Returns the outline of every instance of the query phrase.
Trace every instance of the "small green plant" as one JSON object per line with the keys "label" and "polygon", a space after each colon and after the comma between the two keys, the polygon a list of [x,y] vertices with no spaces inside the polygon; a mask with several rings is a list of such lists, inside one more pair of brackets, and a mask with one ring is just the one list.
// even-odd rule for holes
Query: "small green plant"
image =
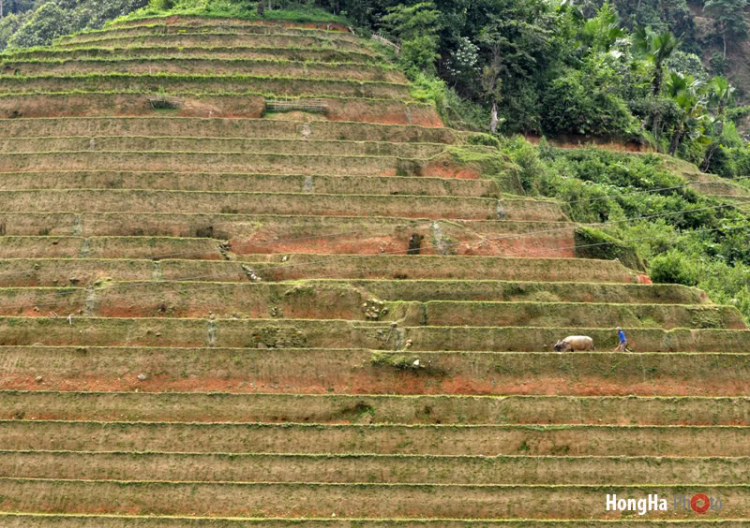
{"label": "small green plant", "polygon": [[169,98],[166,93],[162,86],[156,96],[148,98],[148,100],[152,108],[156,110],[171,110],[179,108],[180,105],[178,100]]}
{"label": "small green plant", "polygon": [[498,148],[502,147],[499,139],[489,134],[481,133],[476,133],[468,136],[466,140],[467,145],[481,146],[485,146]]}
{"label": "small green plant", "polygon": [[651,277],[653,281],[658,283],[679,284],[690,286],[696,286],[698,282],[696,273],[690,260],[681,253],[675,250],[672,250],[655,258],[651,265]]}
{"label": "small green plant", "polygon": [[172,9],[174,6],[174,0],[150,0],[149,7],[156,10],[161,11],[166,11]]}
{"label": "small green plant", "polygon": [[371,361],[373,365],[391,367],[403,370],[418,370],[424,367],[416,355],[394,354],[381,352],[377,352],[372,355]]}

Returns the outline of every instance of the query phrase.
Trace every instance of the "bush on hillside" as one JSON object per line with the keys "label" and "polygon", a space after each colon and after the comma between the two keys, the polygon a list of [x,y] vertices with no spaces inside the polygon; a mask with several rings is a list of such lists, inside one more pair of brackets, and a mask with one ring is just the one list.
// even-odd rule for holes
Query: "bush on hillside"
{"label": "bush on hillside", "polygon": [[74,28],[68,14],[53,1],[44,5],[32,15],[28,21],[22,25],[14,35],[8,40],[8,48],[26,48],[36,46],[47,45],[54,39],[72,32]]}
{"label": "bush on hillside", "polygon": [[501,144],[500,140],[496,137],[490,134],[482,133],[476,133],[469,135],[466,139],[466,144],[476,146],[485,146],[497,148],[501,148]]}
{"label": "bush on hillside", "polygon": [[597,70],[588,71],[568,69],[554,80],[545,92],[542,119],[542,127],[545,132],[553,135],[568,134],[603,136],[628,136],[633,128],[633,118],[625,102],[615,93],[611,85],[619,79],[612,70],[605,74],[597,75]]}
{"label": "bush on hillside", "polygon": [[[67,0],[53,0],[42,5],[34,11],[30,11],[21,17],[11,15],[0,24],[0,51],[4,48],[4,39],[8,48],[26,48],[51,44],[54,39],[74,32],[89,29],[99,29],[108,21],[114,18],[134,11],[147,5],[149,0],[87,0],[78,2]],[[12,35],[5,37],[9,29],[13,29]]]}
{"label": "bush on hillside", "polygon": [[151,0],[149,5],[152,9],[161,10],[161,11],[166,10],[172,9],[174,6],[174,0]]}
{"label": "bush on hillside", "polygon": [[519,174],[521,181],[522,187],[527,194],[537,194],[546,171],[546,167],[540,158],[539,149],[527,142],[523,136],[516,136],[508,142],[507,148],[513,162],[521,168]]}
{"label": "bush on hillside", "polygon": [[4,50],[7,46],[9,41],[23,24],[27,17],[27,14],[18,15],[20,14],[11,14],[4,17],[0,22],[0,51]]}
{"label": "bush on hillside", "polygon": [[575,257],[582,258],[609,260],[618,260],[627,267],[639,271],[645,271],[645,265],[636,252],[635,248],[624,243],[598,229],[587,227],[581,227],[575,230]]}
{"label": "bush on hillside", "polygon": [[698,282],[697,276],[694,268],[690,260],[681,253],[675,250],[672,250],[655,258],[651,264],[650,274],[653,281],[657,283],[675,284],[679,284],[687,286],[696,286]]}

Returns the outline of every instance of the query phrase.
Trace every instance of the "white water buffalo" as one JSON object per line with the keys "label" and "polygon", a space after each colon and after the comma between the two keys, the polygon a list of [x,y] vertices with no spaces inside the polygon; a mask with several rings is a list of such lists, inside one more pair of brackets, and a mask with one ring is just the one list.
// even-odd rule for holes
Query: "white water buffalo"
{"label": "white water buffalo", "polygon": [[554,350],[558,352],[583,351],[591,351],[595,350],[593,338],[586,336],[569,336],[555,344]]}

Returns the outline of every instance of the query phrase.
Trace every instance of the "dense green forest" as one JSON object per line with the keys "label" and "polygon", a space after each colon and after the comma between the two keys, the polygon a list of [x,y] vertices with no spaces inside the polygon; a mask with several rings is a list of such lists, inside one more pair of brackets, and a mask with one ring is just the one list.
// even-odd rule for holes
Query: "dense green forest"
{"label": "dense green forest", "polygon": [[[733,179],[750,189],[750,152],[738,126],[750,113],[750,107],[742,106],[750,93],[731,64],[749,35],[745,14],[747,0],[705,0],[689,6],[685,0],[624,0],[577,2],[566,0],[444,0],[399,2],[394,0],[310,0],[303,3],[281,0],[150,0],[54,0],[31,2],[1,0],[5,5],[5,18],[0,26],[0,46],[23,47],[50,42],[53,37],[79,29],[100,27],[111,16],[150,16],[177,12],[221,16],[282,18],[343,21],[365,37],[375,32],[400,47],[394,56],[415,84],[414,96],[434,102],[447,126],[488,133],[485,144],[498,147],[496,166],[517,171],[528,194],[554,197],[564,202],[573,221],[599,226],[604,231],[588,230],[586,236],[601,241],[601,258],[612,258],[620,246],[634,250],[656,281],[696,285],[709,292],[715,301],[737,305],[750,321],[750,218],[738,208],[694,192],[678,174],[679,162],[671,154],[710,172]],[[544,141],[535,147],[519,134],[571,139],[603,137],[639,143],[652,149],[652,154],[633,155],[590,149],[564,151]],[[457,149],[456,156],[473,156]]]}
{"label": "dense green forest", "polygon": [[[597,0],[580,4],[567,0],[446,0],[399,2],[392,0],[309,0],[303,3],[281,0],[155,0],[138,14],[172,11],[237,16],[293,16],[343,18],[361,34],[377,33],[400,46],[399,61],[424,98],[435,101],[447,125],[458,128],[551,136],[599,136],[640,143],[698,164],[702,169],[728,177],[748,172],[750,160],[745,154],[745,142],[735,123],[750,115],[750,107],[740,106],[748,94],[724,73],[732,53],[738,52],[749,32],[744,13],[747,0],[708,0],[696,9],[711,21],[710,31],[696,29],[696,18],[685,0],[615,0],[614,5]],[[8,44],[20,46],[18,35]]]}
{"label": "dense green forest", "polygon": [[148,0],[0,0],[0,51],[6,48],[23,48],[49,44],[54,38],[84,29],[98,29],[111,19],[131,12],[149,4]]}

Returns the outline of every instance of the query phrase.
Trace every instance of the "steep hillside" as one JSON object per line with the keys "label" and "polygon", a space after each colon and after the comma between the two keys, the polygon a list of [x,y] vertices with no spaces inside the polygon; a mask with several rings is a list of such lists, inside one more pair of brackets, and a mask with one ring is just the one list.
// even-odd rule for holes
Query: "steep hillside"
{"label": "steep hillside", "polygon": [[[174,16],[137,20],[60,39],[54,46],[2,55],[0,79],[0,527],[198,527],[520,527],[660,526],[677,519],[681,526],[748,526],[747,443],[750,432],[748,328],[737,308],[714,304],[702,291],[681,285],[651,285],[630,249],[569,220],[570,203],[526,196],[524,168],[498,153],[494,137],[446,129],[433,105],[422,102],[385,50],[337,25]],[[636,499],[658,493],[667,511],[607,511],[607,494]],[[592,336],[597,350],[554,353],[555,342],[571,334]],[[714,499],[714,507],[702,516],[673,499],[703,494]],[[618,325],[625,329],[633,352],[615,352]],[[612,260],[583,259],[603,248]]]}

